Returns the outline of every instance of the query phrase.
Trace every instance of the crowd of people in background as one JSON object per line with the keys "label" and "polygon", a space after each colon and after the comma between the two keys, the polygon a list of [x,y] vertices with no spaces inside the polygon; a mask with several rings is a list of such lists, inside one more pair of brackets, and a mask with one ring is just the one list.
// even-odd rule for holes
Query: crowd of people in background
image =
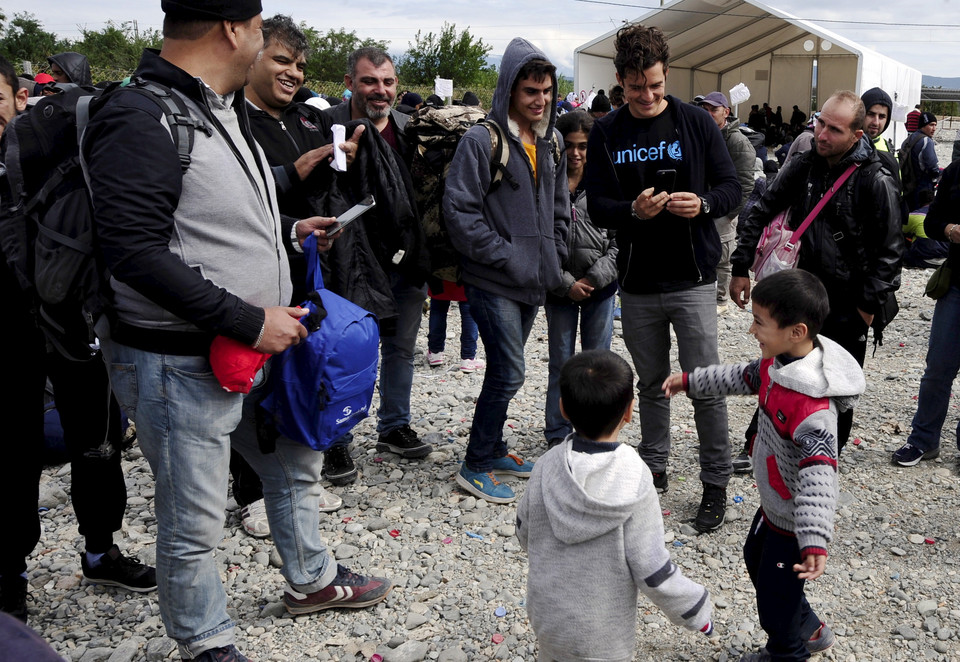
{"label": "crowd of people in background", "polygon": [[[283,436],[266,438],[255,407],[268,385],[269,363],[256,374],[250,395],[224,390],[209,369],[211,341],[223,336],[265,355],[279,354],[307,336],[297,304],[307,297],[303,243],[312,236],[322,254],[327,287],[377,315],[381,333],[376,450],[418,461],[434,450],[411,425],[417,337],[429,306],[427,366],[445,366],[448,309],[455,303],[460,315],[460,371],[483,374],[469,439],[455,482],[467,493],[497,505],[519,498],[499,475],[531,479],[517,510],[518,537],[529,554],[528,610],[544,659],[581,659],[605,649],[610,660],[633,658],[637,591],[643,591],[679,625],[713,635],[709,592],[682,575],[664,550],[657,494],[669,490],[671,435],[669,395],[686,391],[695,409],[702,495],[693,526],[705,535],[723,526],[731,473],[754,471],[762,501],[744,551],[768,645],[742,660],[802,660],[833,645],[835,637],[806,602],[804,582],[822,575],[832,537],[839,456],[851,433],[870,329],[877,341],[895,313],[902,266],[944,269],[912,433],[891,461],[907,467],[938,456],[951,385],[960,369],[960,353],[952,339],[960,319],[960,187],[957,161],[941,172],[934,148],[937,117],[918,108],[906,118],[910,134],[896,152],[885,138],[894,104],[885,90],[837,91],[808,115],[796,105],[785,122],[781,105],[753,104],[743,123],[719,89],[686,101],[668,94],[669,45],[659,28],[631,24],[617,34],[614,84],[585,99],[559,97],[556,68],[536,46],[518,37],[507,46],[485,121],[465,128],[443,178],[442,219],[458,264],[454,277],[436,278],[409,168],[418,142],[410,118],[446,106],[444,99],[401,90],[393,59],[377,47],[350,54],[341,99],[315,95],[304,86],[307,38],[288,16],[261,17],[260,0],[164,2],[163,48],[145,52],[134,77],[166,85],[183,101],[197,132],[186,169],[161,117],[135,95],[112,89],[89,123],[82,146],[101,257],[111,276],[112,326],[86,363],[69,362],[50,349],[35,320],[35,305],[5,262],[0,267],[13,304],[3,332],[24,388],[6,402],[18,438],[0,472],[0,493],[12,516],[0,557],[0,611],[27,622],[27,558],[41,537],[36,505],[42,462],[42,393],[52,383],[72,465],[72,499],[85,547],[80,563],[87,582],[158,594],[161,616],[183,659],[242,662],[213,552],[222,536],[230,477],[243,528],[254,537],[272,536],[283,563],[284,605],[291,614],[373,606],[388,597],[392,580],[358,573],[338,563],[319,533],[319,518],[343,504],[320,480],[339,487],[361,479],[352,455],[363,442],[347,432],[322,454]],[[136,423],[136,436],[156,480],[157,568],[125,555],[114,542],[127,503],[119,457],[124,444],[122,409]],[[542,307],[547,321],[549,361],[541,459],[524,458],[508,447],[503,431],[512,399],[525,382],[524,347]],[[94,85],[86,59],[76,52],[50,56],[48,74],[19,79],[10,63],[0,61],[0,132],[28,108],[28,99]],[[786,211],[793,229],[810,216],[797,269],[752,286],[750,270],[763,229]],[[730,301],[743,310],[750,302],[762,359],[738,366],[719,366],[718,321]],[[725,395],[760,394],[743,448],[731,442]],[[381,204],[347,232],[332,229],[360,189],[376,191]],[[596,597],[578,580],[585,544],[599,573],[588,581],[617,587]],[[615,310],[620,310],[624,342],[633,366],[611,352]],[[640,419],[637,453],[618,439],[635,414]],[[671,329],[677,340],[681,373],[670,374]],[[629,543],[624,557],[610,547],[613,528]],[[476,93],[467,92],[449,106],[481,107]],[[346,170],[327,167],[336,150],[345,153]],[[842,175],[833,205],[817,205]],[[344,125],[346,140],[334,145],[333,125]]]}

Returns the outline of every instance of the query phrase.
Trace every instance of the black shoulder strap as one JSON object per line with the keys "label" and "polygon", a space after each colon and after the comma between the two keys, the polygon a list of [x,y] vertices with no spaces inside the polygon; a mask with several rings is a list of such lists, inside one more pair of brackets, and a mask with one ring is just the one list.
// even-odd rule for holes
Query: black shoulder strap
{"label": "black shoulder strap", "polygon": [[192,116],[182,98],[170,88],[158,83],[136,76],[130,79],[130,83],[119,89],[130,90],[152,100],[159,106],[165,117],[169,126],[173,140],[177,149],[183,173],[190,167],[195,130],[199,129],[209,136],[213,135],[213,129],[203,120]]}

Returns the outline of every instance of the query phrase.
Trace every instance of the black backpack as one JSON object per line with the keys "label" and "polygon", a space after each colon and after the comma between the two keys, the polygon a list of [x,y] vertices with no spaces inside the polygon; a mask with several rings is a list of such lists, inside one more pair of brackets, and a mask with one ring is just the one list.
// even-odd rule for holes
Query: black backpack
{"label": "black backpack", "polygon": [[911,155],[913,148],[924,135],[918,131],[915,132],[904,141],[897,153],[897,158],[900,168],[900,177],[902,189],[902,196],[907,199],[916,191],[918,184],[918,174],[916,170],[914,161]]}
{"label": "black backpack", "polygon": [[[414,114],[406,125],[405,132],[413,149],[410,171],[417,205],[426,238],[433,276],[446,281],[458,282],[459,256],[450,242],[442,212],[442,201],[445,189],[445,180],[458,144],[466,131],[477,123],[488,128],[491,139],[491,184],[489,190],[493,191],[505,180],[514,190],[520,186],[506,168],[510,154],[509,145],[502,128],[494,121],[486,118],[486,113],[477,106],[426,106]],[[551,149],[555,164],[559,164],[562,150],[554,132],[551,136]]]}
{"label": "black backpack", "polygon": [[107,310],[108,276],[98,257],[91,199],[80,154],[81,137],[89,119],[109,93],[138,93],[154,101],[166,118],[179,154],[183,172],[189,167],[195,128],[207,128],[192,118],[182,98],[165,86],[135,77],[127,83],[111,85],[107,90],[61,84],[56,95],[44,97],[28,112],[18,115],[7,127],[0,142],[0,159],[3,165],[0,186],[0,247],[21,288],[34,303],[36,321],[51,345],[68,359],[83,361],[95,356],[97,341],[94,325]]}

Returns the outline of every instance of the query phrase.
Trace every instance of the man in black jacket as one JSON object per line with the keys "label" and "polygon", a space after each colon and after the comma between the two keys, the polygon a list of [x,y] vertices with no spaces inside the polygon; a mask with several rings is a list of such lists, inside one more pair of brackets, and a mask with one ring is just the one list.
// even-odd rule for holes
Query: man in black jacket
{"label": "man in black jacket", "polygon": [[[738,245],[732,260],[731,298],[742,309],[750,298],[749,271],[762,230],[779,213],[789,207],[791,228],[799,226],[821,198],[849,166],[856,164],[857,169],[835,194],[802,236],[798,267],[818,275],[830,296],[830,313],[820,333],[840,344],[855,357],[862,367],[865,358],[868,329],[900,284],[901,257],[903,250],[898,182],[896,176],[879,156],[862,129],[865,113],[864,103],[852,92],[840,91],[827,100],[815,124],[815,148],[787,161],[760,201],[742,217]],[[853,418],[852,409],[838,415],[838,444],[841,449],[849,437]]]}
{"label": "man in black jacket", "polygon": [[[585,183],[590,216],[598,226],[615,229],[620,249],[617,262],[621,290],[624,339],[638,373],[638,402],[642,439],[639,452],[654,474],[654,484],[660,492],[667,489],[667,463],[670,451],[670,406],[660,388],[670,371],[670,326],[676,333],[682,370],[718,363],[716,285],[721,246],[714,219],[738,207],[743,196],[736,171],[716,122],[703,110],[665,94],[669,52],[665,37],[658,28],[635,25],[622,28],[617,36],[616,79],[624,86],[626,104],[596,122],[589,136]],[[703,497],[694,525],[701,532],[717,529],[724,521],[727,483],[732,472],[726,404],[720,396],[693,399],[699,440]]]}

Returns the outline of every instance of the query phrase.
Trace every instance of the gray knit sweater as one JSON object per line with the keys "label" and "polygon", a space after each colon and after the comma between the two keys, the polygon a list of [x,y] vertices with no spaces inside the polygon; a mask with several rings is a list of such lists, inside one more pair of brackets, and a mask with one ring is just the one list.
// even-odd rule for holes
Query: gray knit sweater
{"label": "gray knit sweater", "polygon": [[541,659],[560,661],[628,661],[634,658],[638,611],[638,589],[660,607],[673,623],[698,631],[710,623],[711,603],[707,589],[683,576],[666,551],[661,510],[650,471],[633,448],[622,444],[590,442],[573,434],[538,460],[517,511],[517,536],[529,555],[526,609],[538,640]]}
{"label": "gray knit sweater", "polygon": [[690,395],[719,395],[758,394],[760,399],[759,427],[752,450],[754,472],[765,520],[777,530],[796,535],[802,554],[827,554],[827,544],[832,540],[837,492],[837,413],[853,407],[866,386],[862,369],[848,352],[828,338],[818,336],[815,348],[810,354],[785,364],[780,357],[740,364],[711,366],[695,369],[685,380]]}

